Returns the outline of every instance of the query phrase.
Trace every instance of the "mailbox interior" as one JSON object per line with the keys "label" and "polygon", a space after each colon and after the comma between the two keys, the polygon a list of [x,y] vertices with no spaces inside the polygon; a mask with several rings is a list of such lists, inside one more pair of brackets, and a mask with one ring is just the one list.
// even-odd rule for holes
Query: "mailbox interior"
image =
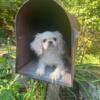
{"label": "mailbox interior", "polygon": [[[19,11],[16,18],[16,34],[17,44],[16,48],[17,52],[16,63],[16,72],[26,75],[31,76],[33,78],[48,81],[46,82],[50,82],[49,78],[37,77],[34,72],[35,71],[31,72],[33,67],[33,70],[35,70],[34,68],[36,67],[35,64],[37,60],[37,57],[33,51],[31,51],[30,47],[30,43],[33,39],[36,34],[36,33],[40,32],[49,31],[56,31],[56,30],[61,32],[66,43],[65,45],[66,51],[66,55],[70,58],[70,62],[72,58],[71,36],[71,28],[70,23],[68,17],[66,13],[63,9],[63,8],[58,5],[55,1],[51,0],[30,0],[24,4]],[[68,78],[69,83],[68,84],[60,81],[55,82],[59,84],[66,84],[70,86],[72,85],[72,81],[71,70],[69,74],[70,78],[69,80]],[[71,67],[72,67],[71,63],[70,66]]]}

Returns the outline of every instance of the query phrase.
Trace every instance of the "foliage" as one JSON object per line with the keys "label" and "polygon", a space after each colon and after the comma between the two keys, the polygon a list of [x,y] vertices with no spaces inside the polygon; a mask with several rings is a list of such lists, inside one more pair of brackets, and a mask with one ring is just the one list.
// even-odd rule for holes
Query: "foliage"
{"label": "foliage", "polygon": [[12,70],[11,59],[7,59],[3,57],[0,57],[0,65],[1,63],[0,68],[0,100],[44,100],[45,96],[46,88],[44,82],[35,81],[30,79],[31,80],[26,81],[28,80],[24,81],[25,87],[24,87],[26,91],[27,92],[22,92],[21,94],[20,90],[22,87],[20,83],[20,79],[22,82],[22,79],[24,80],[25,78],[21,78],[21,76],[19,75],[15,75]]}
{"label": "foliage", "polygon": [[81,55],[82,57],[80,63],[83,63],[82,60],[86,53],[87,54],[91,54],[91,52],[94,56],[98,56],[98,53],[100,56],[100,44],[99,46],[100,42],[100,17],[99,18],[100,14],[100,5],[99,7],[100,1],[98,0],[80,0],[82,1],[78,0],[61,0],[63,3],[64,8],[71,13],[76,16],[80,23],[80,29],[81,35],[78,42],[77,57],[78,55],[77,59],[78,57],[80,58],[76,60],[78,61],[81,58],[79,57]]}
{"label": "foliage", "polygon": [[[100,1],[98,0],[79,0],[61,0],[61,2],[63,2],[62,6],[68,11],[74,15],[78,17],[77,18],[80,23],[80,30],[81,34],[78,41],[78,46],[77,50],[76,61],[75,61],[78,66],[76,66],[75,82],[78,84],[81,94],[82,92],[81,97],[82,97],[83,94],[83,98],[79,98],[81,99],[80,100],[86,99],[87,100],[99,100],[100,98],[99,96],[94,96],[93,93],[92,86],[96,88],[97,85],[95,83],[96,81],[99,85],[100,83],[100,77],[99,79],[100,71],[100,65],[97,65],[98,64],[100,64],[100,30],[100,12],[100,7],[99,5]],[[68,89],[71,91],[69,91],[76,100],[77,98],[77,96],[74,90]],[[93,91],[96,92],[97,90]],[[99,91],[98,94],[96,95],[99,95]],[[97,89],[100,90],[100,88]],[[92,65],[95,64],[96,64],[96,65]],[[91,92],[90,90],[91,87]],[[90,85],[91,84],[93,85]]]}
{"label": "foliage", "polygon": [[5,44],[6,43],[6,39],[9,37],[12,41],[13,44],[15,44],[15,32],[14,27],[15,19],[16,11],[18,11],[18,10],[21,5],[25,0],[0,0],[0,46],[3,40]]}
{"label": "foliage", "polygon": [[[63,92],[65,92],[64,96],[65,95],[69,95],[70,98],[73,98],[69,100],[71,100],[75,99],[76,100],[99,100],[100,98],[99,93],[100,89],[99,85],[97,89],[97,84],[100,84],[100,74],[99,69],[100,71],[100,65],[96,64],[79,64],[81,65],[77,65],[76,68],[75,80],[75,84],[74,88],[70,88],[66,87],[63,89]],[[66,99],[68,99],[67,97]]]}

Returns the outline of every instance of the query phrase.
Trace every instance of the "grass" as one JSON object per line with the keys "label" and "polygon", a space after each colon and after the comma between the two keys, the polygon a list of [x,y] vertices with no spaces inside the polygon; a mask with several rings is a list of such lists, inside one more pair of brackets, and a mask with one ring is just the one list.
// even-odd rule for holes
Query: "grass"
{"label": "grass", "polygon": [[[1,67],[0,72],[0,100],[44,100],[46,92],[46,84],[44,82],[40,81],[36,81],[32,79],[30,79],[24,76],[18,75],[14,73],[13,74],[12,66],[12,62],[15,66],[15,61],[16,55],[15,48],[16,50],[15,46],[8,46],[10,47],[6,47],[0,48],[0,69]],[[5,52],[8,55],[4,56]],[[20,82],[23,81],[23,83]]]}
{"label": "grass", "polygon": [[[28,78],[24,76],[14,74],[12,68],[12,63],[15,64],[16,53],[15,50],[16,49],[15,46],[8,46],[10,47],[0,48],[0,55],[1,53],[0,60],[0,100],[45,100],[46,96],[46,92],[47,88],[45,87],[47,87],[46,83],[42,81],[38,81],[31,79]],[[75,98],[73,99],[78,100],[78,98],[80,98],[79,100],[83,100],[84,97],[87,100],[99,100],[100,98],[99,93],[100,95],[100,88],[96,89],[96,86],[100,84],[100,77],[99,79],[100,73],[100,65],[98,64],[79,64],[81,65],[76,65],[76,70],[74,82],[78,85],[78,89],[76,86],[74,88],[70,88],[66,87],[62,88],[64,95],[62,93],[62,97],[64,97],[60,100],[67,100],[63,98],[67,98],[65,97],[69,96],[69,98]],[[4,53],[6,53],[10,56],[8,57],[4,56],[3,58],[2,55]],[[96,93],[95,96],[93,94],[94,92]],[[79,93],[77,93],[77,89],[78,91]],[[94,86],[94,90],[93,89]],[[76,95],[78,94],[78,96]]]}

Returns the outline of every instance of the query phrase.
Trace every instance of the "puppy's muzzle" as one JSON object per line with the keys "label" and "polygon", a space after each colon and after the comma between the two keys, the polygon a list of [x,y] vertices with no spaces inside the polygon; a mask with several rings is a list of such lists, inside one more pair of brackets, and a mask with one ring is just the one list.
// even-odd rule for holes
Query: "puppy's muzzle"
{"label": "puppy's muzzle", "polygon": [[51,41],[49,41],[49,45],[52,45],[54,43]]}
{"label": "puppy's muzzle", "polygon": [[54,45],[53,41],[48,41],[48,46],[50,47],[54,47]]}

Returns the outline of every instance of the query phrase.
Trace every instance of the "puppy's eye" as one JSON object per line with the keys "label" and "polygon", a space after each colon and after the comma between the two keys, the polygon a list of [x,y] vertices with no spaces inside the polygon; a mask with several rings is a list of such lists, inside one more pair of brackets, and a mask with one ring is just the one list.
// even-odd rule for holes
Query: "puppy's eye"
{"label": "puppy's eye", "polygon": [[46,42],[47,40],[48,39],[44,39],[43,42]]}
{"label": "puppy's eye", "polygon": [[58,39],[54,38],[52,39],[55,41]]}

